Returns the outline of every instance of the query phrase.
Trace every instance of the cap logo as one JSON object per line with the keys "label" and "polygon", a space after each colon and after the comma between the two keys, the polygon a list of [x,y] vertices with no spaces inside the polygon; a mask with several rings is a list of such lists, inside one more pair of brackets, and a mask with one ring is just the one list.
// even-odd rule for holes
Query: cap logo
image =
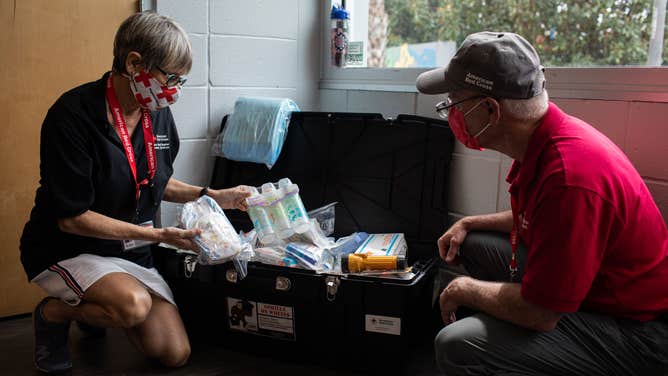
{"label": "cap logo", "polygon": [[494,83],[494,82],[475,75],[471,73],[467,73],[465,80],[466,83],[469,84],[476,86],[489,91],[493,91],[492,90]]}

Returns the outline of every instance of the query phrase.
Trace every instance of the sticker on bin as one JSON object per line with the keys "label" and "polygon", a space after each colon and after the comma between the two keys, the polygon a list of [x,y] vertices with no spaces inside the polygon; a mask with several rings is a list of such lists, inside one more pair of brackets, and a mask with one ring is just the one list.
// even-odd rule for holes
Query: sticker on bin
{"label": "sticker on bin", "polygon": [[283,339],[292,340],[296,339],[295,334],[294,311],[293,307],[270,304],[229,297],[227,297],[229,324],[230,330],[240,331],[252,334],[267,336]]}
{"label": "sticker on bin", "polygon": [[385,234],[369,234],[365,242],[354,252],[361,255],[362,253],[373,256],[390,255],[388,256],[402,255],[406,255],[407,246],[404,235],[403,233],[389,233]]}
{"label": "sticker on bin", "polygon": [[393,317],[365,314],[365,330],[368,332],[373,332],[401,336],[401,318],[397,317]]}

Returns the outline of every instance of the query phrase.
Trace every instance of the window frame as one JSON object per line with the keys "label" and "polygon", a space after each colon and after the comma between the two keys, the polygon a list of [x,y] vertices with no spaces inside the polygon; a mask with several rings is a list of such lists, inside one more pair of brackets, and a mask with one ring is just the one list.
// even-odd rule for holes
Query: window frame
{"label": "window frame", "polygon": [[[668,102],[668,67],[636,66],[622,66],[618,67],[548,67],[545,71],[547,83],[546,87],[551,97],[567,99],[591,99],[656,102]],[[330,65],[329,36],[330,21],[329,17],[331,0],[321,0],[322,14],[322,59],[320,89],[379,91],[402,92],[417,92],[415,85],[416,78],[420,73],[430,70],[425,68],[337,68]]]}

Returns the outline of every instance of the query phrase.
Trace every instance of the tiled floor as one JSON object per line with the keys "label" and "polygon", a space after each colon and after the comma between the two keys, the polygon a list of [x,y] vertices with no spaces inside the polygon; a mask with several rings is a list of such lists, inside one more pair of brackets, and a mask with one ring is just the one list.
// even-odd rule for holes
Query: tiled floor
{"label": "tiled floor", "polygon": [[[320,368],[319,366],[293,363],[288,361],[235,352],[216,346],[193,343],[193,351],[189,363],[185,367],[174,370],[166,369],[148,361],[135,350],[121,330],[107,330],[106,336],[99,338],[88,338],[73,325],[70,332],[70,347],[74,368],[69,374],[74,375],[228,375],[287,375],[291,376],[310,375],[360,375],[353,370]],[[32,355],[33,337],[31,317],[26,316],[0,321],[0,375],[36,375],[41,374],[34,368]],[[431,341],[413,350],[405,370],[397,373],[411,375],[437,375]]]}

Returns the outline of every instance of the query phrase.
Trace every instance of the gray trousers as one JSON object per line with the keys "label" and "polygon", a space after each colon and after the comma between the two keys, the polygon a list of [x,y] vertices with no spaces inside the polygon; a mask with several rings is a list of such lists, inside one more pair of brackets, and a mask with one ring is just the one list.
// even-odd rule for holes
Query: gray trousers
{"label": "gray trousers", "polygon": [[[643,323],[631,320],[614,318],[594,313],[578,312],[563,315],[556,328],[549,332],[539,332],[523,328],[483,313],[478,313],[454,322],[441,330],[435,340],[436,359],[440,369],[446,376],[463,375],[627,375],[668,375],[668,319],[651,321]],[[510,281],[508,268],[511,251],[507,234],[478,232],[469,234],[460,250],[460,260],[471,276],[477,279],[493,281]],[[523,273],[526,259],[526,249],[520,246],[519,253],[520,278]]]}

